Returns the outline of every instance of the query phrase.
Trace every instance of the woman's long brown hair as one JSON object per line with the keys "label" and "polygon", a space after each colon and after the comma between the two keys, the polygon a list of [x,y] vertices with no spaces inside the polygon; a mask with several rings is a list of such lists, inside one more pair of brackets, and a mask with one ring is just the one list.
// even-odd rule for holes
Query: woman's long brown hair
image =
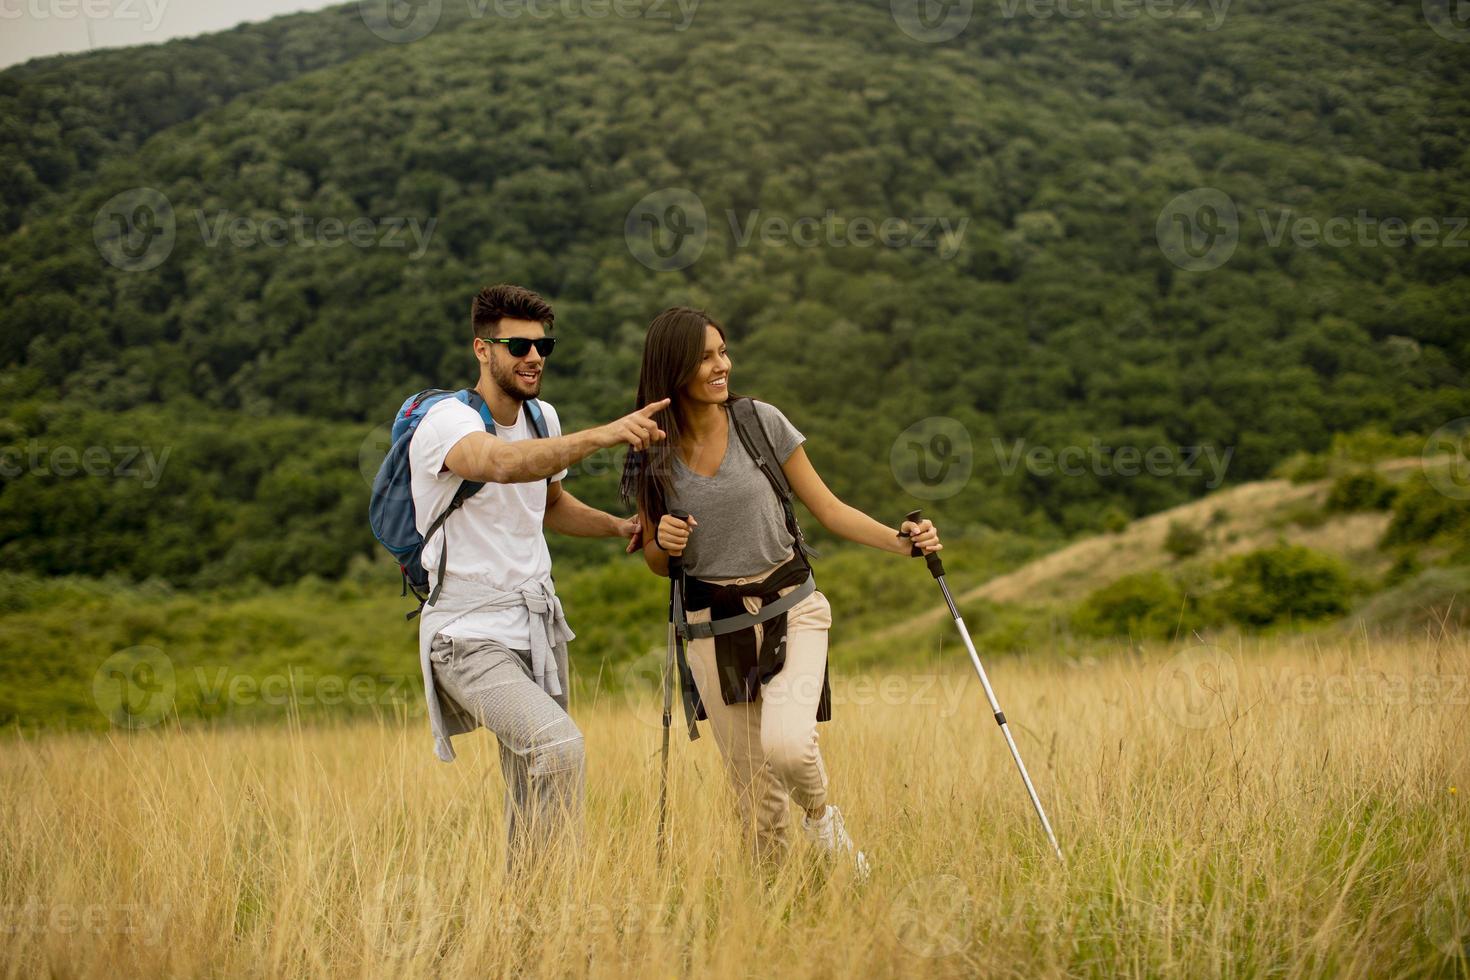
{"label": "woman's long brown hair", "polygon": [[[680,442],[683,388],[698,372],[704,351],[706,326],[713,326],[724,339],[724,329],[705,312],[688,307],[673,307],[662,312],[652,322],[646,335],[635,406],[642,406],[669,397],[671,404],[654,418],[667,437],[642,451],[630,451],[627,455],[620,485],[620,493],[625,503],[635,503],[646,518],[645,539],[654,533],[658,522],[665,513],[674,457]],[[731,390],[729,398],[737,397]]]}

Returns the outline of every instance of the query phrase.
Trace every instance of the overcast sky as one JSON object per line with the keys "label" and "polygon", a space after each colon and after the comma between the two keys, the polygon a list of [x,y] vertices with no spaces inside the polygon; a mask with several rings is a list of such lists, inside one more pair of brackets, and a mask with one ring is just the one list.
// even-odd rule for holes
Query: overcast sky
{"label": "overcast sky", "polygon": [[281,14],[317,9],[339,4],[344,0],[0,0],[0,69],[34,57],[99,48],[157,43],[174,38],[224,30],[243,22],[262,21]]}

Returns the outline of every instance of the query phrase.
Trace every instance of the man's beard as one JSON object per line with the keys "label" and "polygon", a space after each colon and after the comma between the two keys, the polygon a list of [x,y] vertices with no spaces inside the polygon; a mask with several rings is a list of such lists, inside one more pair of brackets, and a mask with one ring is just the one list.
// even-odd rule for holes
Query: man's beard
{"label": "man's beard", "polygon": [[493,359],[489,366],[492,379],[506,395],[522,402],[530,398],[538,398],[544,372],[538,375],[537,381],[533,390],[528,392],[521,387],[522,383],[516,375],[514,367],[502,369]]}

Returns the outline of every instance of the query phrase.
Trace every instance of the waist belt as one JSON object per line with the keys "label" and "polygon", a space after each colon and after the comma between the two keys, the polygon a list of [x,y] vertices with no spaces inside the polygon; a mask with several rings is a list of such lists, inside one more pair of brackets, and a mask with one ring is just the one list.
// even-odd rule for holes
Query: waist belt
{"label": "waist belt", "polygon": [[[680,676],[691,739],[697,737],[694,722],[707,716],[683,653],[682,640],[713,639],[721,700],[727,705],[756,701],[762,685],[782,670],[786,660],[787,612],[816,591],[815,580],[803,556],[799,554],[761,580],[739,584],[718,585],[694,578],[684,578],[683,596],[692,610],[711,609],[711,622],[686,623],[683,603],[676,600],[673,607],[677,629]],[[830,686],[824,669],[823,685],[817,709],[817,721],[830,719]],[[763,604],[755,613],[745,612],[744,598],[758,596]],[[760,644],[756,643],[754,626],[766,624]],[[788,588],[792,590],[784,595],[776,594]]]}
{"label": "waist belt", "polygon": [[710,638],[735,632],[761,624],[785,613],[816,591],[815,579],[810,576],[789,593],[763,605],[758,611],[700,623],[678,623],[680,633],[686,640]]}

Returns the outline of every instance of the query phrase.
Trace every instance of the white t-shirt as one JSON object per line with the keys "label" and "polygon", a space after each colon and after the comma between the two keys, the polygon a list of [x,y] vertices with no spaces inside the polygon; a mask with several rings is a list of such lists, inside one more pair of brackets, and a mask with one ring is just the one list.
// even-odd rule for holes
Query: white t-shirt
{"label": "white t-shirt", "polygon": [[[510,484],[488,483],[462,505],[426,543],[420,556],[432,589],[437,577],[446,533],[451,540],[447,581],[470,581],[500,591],[511,591],[528,581],[540,580],[550,574],[551,560],[542,529],[547,497],[547,480]],[[446,397],[431,407],[416,430],[410,445],[411,484],[417,528],[422,535],[451,501],[462,479],[444,468],[444,460],[454,445],[470,434],[485,431],[483,419],[475,409],[453,397]],[[514,649],[530,648],[529,611],[523,607],[475,612],[460,618],[444,630],[447,636],[494,639]],[[535,437],[522,408],[513,427],[495,426],[495,437],[511,442]],[[540,400],[548,435],[556,438],[561,432],[558,416],[552,405]],[[556,483],[566,476],[565,469],[551,479]]]}

